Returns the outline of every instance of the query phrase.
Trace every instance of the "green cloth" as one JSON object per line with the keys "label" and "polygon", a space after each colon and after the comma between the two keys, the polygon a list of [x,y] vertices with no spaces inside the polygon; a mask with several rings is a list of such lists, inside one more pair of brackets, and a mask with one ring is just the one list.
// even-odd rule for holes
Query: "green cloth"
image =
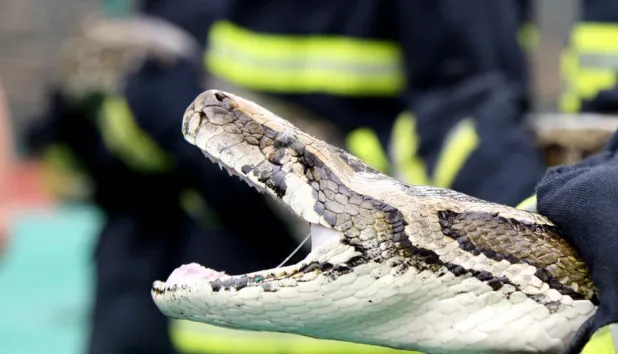
{"label": "green cloth", "polygon": [[8,252],[0,260],[0,312],[3,316],[0,320],[0,353],[23,354],[83,354],[87,338],[89,324],[88,317],[92,291],[92,247],[100,227],[100,216],[94,208],[88,206],[76,205],[45,211],[36,211],[28,212],[17,220]]}

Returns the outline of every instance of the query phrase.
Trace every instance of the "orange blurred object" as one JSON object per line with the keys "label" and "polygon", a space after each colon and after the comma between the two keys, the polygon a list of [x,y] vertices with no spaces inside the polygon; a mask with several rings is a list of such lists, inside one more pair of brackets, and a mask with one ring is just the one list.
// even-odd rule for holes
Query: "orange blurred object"
{"label": "orange blurred object", "polygon": [[43,167],[41,163],[37,161],[20,161],[15,164],[13,172],[9,178],[9,187],[7,199],[8,205],[12,211],[16,209],[27,208],[51,207],[54,203],[54,199],[51,193],[45,189],[43,174]]}
{"label": "orange blurred object", "polygon": [[41,163],[34,161],[17,161],[13,164],[13,168],[8,178],[8,187],[6,193],[6,199],[3,204],[4,210],[0,211],[0,258],[9,246],[11,237],[10,233],[12,228],[13,222],[17,216],[28,210],[36,209],[39,210],[51,210],[55,201],[53,197],[46,189],[43,181],[43,168]]}

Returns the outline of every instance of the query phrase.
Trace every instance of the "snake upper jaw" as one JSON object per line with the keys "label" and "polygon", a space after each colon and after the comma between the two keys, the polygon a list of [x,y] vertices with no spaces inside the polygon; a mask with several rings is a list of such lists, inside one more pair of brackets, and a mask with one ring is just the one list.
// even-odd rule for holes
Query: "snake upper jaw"
{"label": "snake upper jaw", "polygon": [[186,111],[183,122],[182,133],[188,142],[198,147],[207,158],[229,174],[237,177],[259,192],[267,194],[282,203],[298,217],[311,225],[311,242],[313,251],[319,245],[330,240],[343,240],[343,233],[334,229],[332,223],[321,220],[315,209],[319,198],[319,188],[311,184],[307,175],[312,173],[304,154],[304,150],[313,139],[296,133],[296,129],[287,122],[264,108],[227,92],[216,90],[210,90],[200,95]]}
{"label": "snake upper jaw", "polygon": [[261,192],[267,194],[284,205],[303,220],[311,224],[319,224],[326,227],[334,227],[335,214],[328,212],[324,213],[323,206],[319,200],[321,187],[313,177],[315,171],[313,164],[317,159],[316,154],[332,154],[329,147],[316,139],[301,132],[288,122],[262,107],[229,93],[216,90],[203,92],[187,109],[184,116],[182,130],[185,140],[199,148],[209,159]]}

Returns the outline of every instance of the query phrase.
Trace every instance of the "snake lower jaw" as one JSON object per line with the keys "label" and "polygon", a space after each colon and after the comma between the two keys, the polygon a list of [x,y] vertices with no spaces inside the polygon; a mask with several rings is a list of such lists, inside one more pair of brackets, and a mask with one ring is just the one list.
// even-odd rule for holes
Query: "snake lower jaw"
{"label": "snake lower jaw", "polygon": [[340,241],[345,237],[341,232],[316,224],[311,224],[311,252],[299,263],[283,267],[279,267],[238,275],[229,275],[224,272],[211,269],[196,263],[182,265],[174,270],[165,281],[156,280],[153,284],[151,290],[152,298],[163,314],[170,317],[179,318],[185,318],[184,314],[168,310],[169,301],[176,302],[190,301],[191,293],[197,298],[216,297],[216,293],[233,293],[237,296],[242,289],[245,293],[250,288],[260,288],[260,291],[273,292],[287,286],[292,286],[299,282],[314,280],[321,270],[318,265],[331,267],[346,261],[355,255],[352,247],[345,245]]}

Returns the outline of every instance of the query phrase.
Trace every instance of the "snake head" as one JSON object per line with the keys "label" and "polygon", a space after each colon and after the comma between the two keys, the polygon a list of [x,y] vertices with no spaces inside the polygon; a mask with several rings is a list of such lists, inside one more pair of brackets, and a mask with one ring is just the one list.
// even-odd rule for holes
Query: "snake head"
{"label": "snake head", "polygon": [[[290,123],[255,103],[225,92],[212,90],[201,94],[186,111],[183,124],[183,134],[188,142],[199,147],[210,160],[217,163],[230,173],[239,177],[257,190],[268,194],[285,205],[306,222],[345,231],[345,223],[360,213],[359,206],[363,201],[361,196],[355,195],[346,186],[362,172],[383,176],[360,160],[340,149],[334,147],[301,131]],[[374,205],[366,205],[366,210],[373,209]],[[371,216],[366,212],[365,218]]]}
{"label": "snake head", "polygon": [[[178,268],[166,282],[155,282],[151,294],[162,312],[171,317],[185,318],[226,327],[293,332],[300,322],[322,336],[328,334],[320,332],[325,319],[339,317],[345,312],[355,313],[356,307],[341,310],[337,315],[324,313],[316,318],[314,313],[295,316],[281,316],[281,311],[295,307],[291,303],[317,301],[325,311],[329,308],[327,303],[335,301],[329,297],[344,283],[352,281],[346,289],[353,291],[366,287],[370,283],[380,282],[379,278],[398,271],[403,264],[397,257],[409,240],[403,235],[404,221],[398,210],[377,200],[373,191],[378,190],[388,193],[388,188],[379,188],[394,181],[373,169],[359,159],[338,148],[305,133],[275,114],[252,102],[223,91],[211,90],[202,94],[187,108],[182,125],[182,132],[186,140],[197,147],[212,161],[258,190],[280,202],[299,218],[310,224],[312,249],[304,260],[294,265],[235,276],[225,275],[195,264]],[[269,303],[263,309],[251,315],[251,309],[246,313],[242,310],[256,299]],[[379,309],[380,295],[367,293],[362,305],[373,304]],[[182,308],[195,301],[205,302],[204,309],[192,312]],[[382,262],[372,273],[358,274],[355,270],[369,267],[369,262]],[[224,315],[236,311],[244,312],[238,317]],[[271,308],[266,315],[262,311]],[[287,296],[289,300],[279,301]]]}

